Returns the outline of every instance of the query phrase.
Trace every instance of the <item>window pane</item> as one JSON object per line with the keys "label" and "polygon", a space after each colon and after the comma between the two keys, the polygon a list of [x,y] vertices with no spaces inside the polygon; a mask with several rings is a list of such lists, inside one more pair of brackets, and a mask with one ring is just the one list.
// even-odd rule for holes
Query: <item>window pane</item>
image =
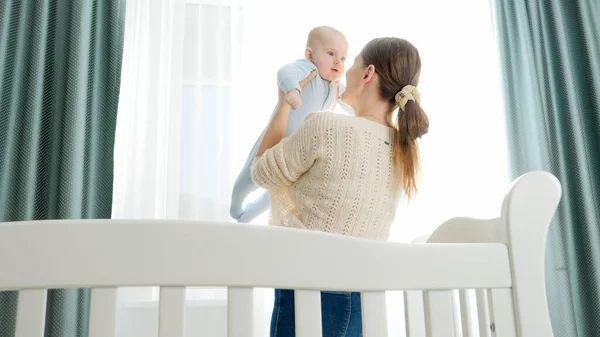
{"label": "window pane", "polygon": [[230,192],[230,140],[231,136],[230,125],[232,109],[232,92],[230,87],[204,85],[199,87],[195,86],[183,86],[182,95],[181,129],[180,208],[180,218],[184,219],[223,220],[223,214],[228,214],[227,209],[223,208],[228,202]]}
{"label": "window pane", "polygon": [[231,81],[231,8],[227,6],[206,5],[202,5],[201,12],[201,24],[202,44],[201,48],[202,56],[202,79],[209,81]]}
{"label": "window pane", "polygon": [[194,159],[191,154],[195,153],[194,152],[195,143],[194,134],[195,117],[197,108],[197,90],[196,86],[184,86],[182,90],[182,100],[181,127],[180,132],[181,142],[180,146],[181,150],[180,161],[181,165],[180,170],[180,189],[181,193],[190,195],[193,194],[193,185]]}
{"label": "window pane", "polygon": [[190,81],[197,80],[198,76],[198,35],[199,31],[198,14],[198,5],[194,4],[186,4],[185,9],[184,41],[183,48],[183,81]]}
{"label": "window pane", "polygon": [[201,25],[202,43],[201,47],[202,59],[202,74],[201,78],[204,80],[217,80],[217,71],[216,67],[217,61],[217,40],[218,18],[218,6],[208,5],[202,5],[201,18]]}
{"label": "window pane", "polygon": [[223,80],[227,81],[231,81],[231,66],[232,42],[231,38],[232,34],[231,15],[231,7],[222,7],[222,29],[220,33],[221,47],[221,75]]}

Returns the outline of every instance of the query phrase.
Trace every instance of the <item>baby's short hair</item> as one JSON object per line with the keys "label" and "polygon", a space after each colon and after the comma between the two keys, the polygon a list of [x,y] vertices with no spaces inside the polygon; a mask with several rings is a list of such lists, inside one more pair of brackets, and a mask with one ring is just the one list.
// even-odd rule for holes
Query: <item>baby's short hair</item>
{"label": "baby's short hair", "polygon": [[331,32],[337,34],[343,38],[345,40],[347,39],[346,38],[344,34],[340,31],[332,27],[323,25],[322,26],[318,26],[314,28],[309,32],[306,45],[307,48],[313,48],[316,43],[322,39],[323,34],[327,32]]}

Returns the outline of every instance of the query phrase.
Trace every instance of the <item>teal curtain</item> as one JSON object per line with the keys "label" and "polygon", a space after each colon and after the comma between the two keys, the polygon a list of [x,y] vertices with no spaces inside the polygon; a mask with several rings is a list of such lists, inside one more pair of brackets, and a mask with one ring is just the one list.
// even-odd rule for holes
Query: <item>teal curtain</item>
{"label": "teal curtain", "polygon": [[563,198],[550,229],[546,258],[546,286],[553,329],[556,337],[600,337],[600,75],[600,0],[494,0],[493,8],[499,46],[505,100],[507,136],[511,174],[514,178],[528,171],[542,169],[552,173],[562,182]]}
{"label": "teal curtain", "polygon": [[[114,135],[118,103],[125,11],[125,4],[120,0],[0,0],[0,221],[51,219],[107,218],[111,216]],[[47,307],[46,336],[87,336],[89,303],[89,290],[83,289],[49,290]],[[18,296],[15,292],[1,292],[0,297],[0,337],[15,336],[15,312]]]}

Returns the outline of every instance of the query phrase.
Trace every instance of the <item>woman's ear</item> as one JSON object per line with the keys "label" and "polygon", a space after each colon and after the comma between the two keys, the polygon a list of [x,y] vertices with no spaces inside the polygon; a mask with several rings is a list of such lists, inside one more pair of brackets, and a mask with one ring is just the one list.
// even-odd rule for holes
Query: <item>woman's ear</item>
{"label": "woman's ear", "polygon": [[370,82],[375,74],[375,67],[372,65],[370,65],[366,67],[364,72],[363,75],[363,83],[365,83]]}
{"label": "woman's ear", "polygon": [[312,49],[307,47],[305,50],[305,58],[308,60],[312,61]]}

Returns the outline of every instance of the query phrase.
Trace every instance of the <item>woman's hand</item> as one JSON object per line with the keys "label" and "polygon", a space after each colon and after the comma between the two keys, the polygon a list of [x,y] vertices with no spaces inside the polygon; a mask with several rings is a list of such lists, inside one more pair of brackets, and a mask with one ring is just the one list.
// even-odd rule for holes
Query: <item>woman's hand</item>
{"label": "woman's hand", "polygon": [[[300,91],[296,89],[291,89],[285,96],[285,103],[291,106],[292,109],[297,110],[300,106],[302,104],[302,100]],[[308,76],[299,82],[299,84],[302,89],[317,75],[317,71],[313,70]]]}
{"label": "woman's hand", "polygon": [[[286,93],[282,90],[278,88],[278,104],[268,125],[258,150],[257,152],[257,156],[261,156],[264,152],[279,143],[286,135],[287,125],[289,117],[290,105],[286,103]],[[313,70],[308,76],[299,82],[300,87],[303,89],[311,80],[315,78],[317,74],[317,70]]]}

